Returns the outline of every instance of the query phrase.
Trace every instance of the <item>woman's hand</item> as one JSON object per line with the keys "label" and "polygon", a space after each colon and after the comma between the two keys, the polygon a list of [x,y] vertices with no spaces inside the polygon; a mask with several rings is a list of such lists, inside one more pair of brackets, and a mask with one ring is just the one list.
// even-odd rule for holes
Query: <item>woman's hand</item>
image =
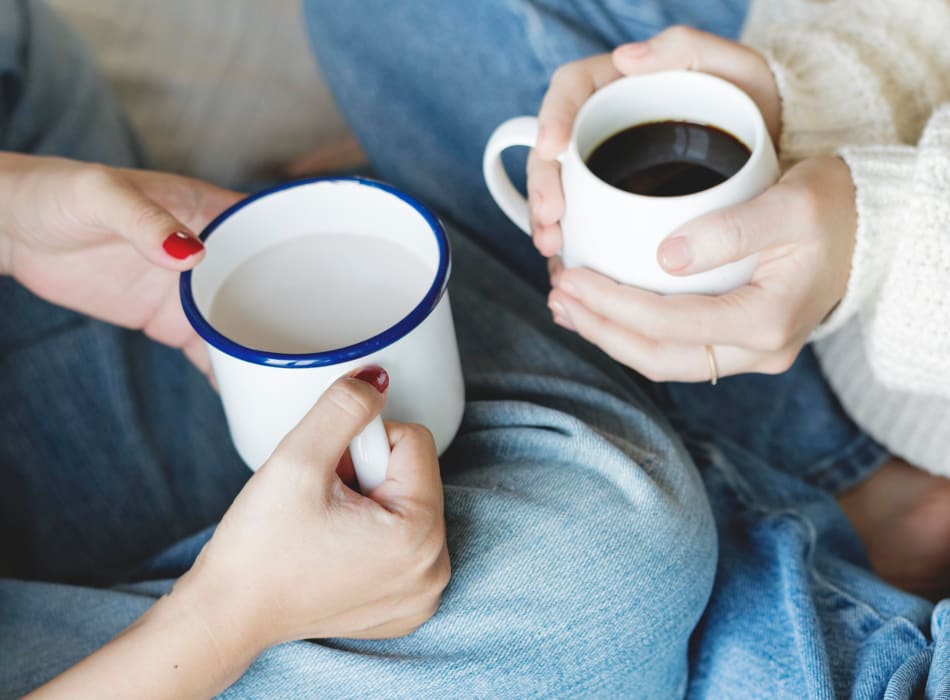
{"label": "woman's hand", "polygon": [[31,695],[37,698],[113,697],[158,698],[210,698],[238,679],[257,655],[267,647],[288,640],[331,637],[380,638],[408,635],[435,613],[451,574],[445,536],[442,490],[434,441],[425,427],[387,423],[392,449],[386,481],[365,496],[350,489],[338,475],[349,442],[382,410],[388,377],[380,368],[368,368],[352,378],[341,379],[328,389],[308,414],[282,442],[267,463],[248,481],[192,567],[142,618],[100,650]]}
{"label": "woman's hand", "polygon": [[[293,639],[336,637],[380,638],[407,635],[435,613],[449,576],[440,475],[435,447],[430,433],[421,426],[390,423],[386,426],[393,447],[386,480],[366,496],[349,488],[339,476],[348,444],[382,410],[388,377],[380,368],[371,368],[357,375],[364,380],[345,378],[331,386],[301,423],[283,440],[267,463],[253,476],[232,505],[193,568],[178,585],[209,597],[201,606],[212,610],[224,606],[227,616],[241,615],[249,624],[249,636],[256,644],[269,645]],[[233,590],[221,590],[223,581],[234,582]]]}
{"label": "woman's hand", "polygon": [[0,273],[10,274],[31,291],[51,302],[121,326],[140,329],[156,340],[182,349],[202,371],[209,371],[205,348],[186,320],[180,306],[177,288],[178,273],[194,266],[202,257],[203,247],[194,234],[222,210],[243,196],[193,179],[168,174],[119,169],[61,159],[0,153]]}
{"label": "woman's hand", "polygon": [[672,234],[661,244],[658,255],[661,265],[671,274],[689,274],[704,271],[758,253],[760,258],[751,283],[721,296],[681,295],[663,296],[620,284],[585,268],[563,269],[554,262],[549,305],[558,324],[574,330],[619,361],[655,381],[705,381],[712,377],[704,346],[713,345],[719,376],[748,372],[779,373],[789,368],[815,327],[832,311],[846,291],[854,245],[857,216],[850,170],[840,158],[828,157],[803,161],[788,171],[778,184],[747,203],[699,217]]}
{"label": "woman's hand", "polygon": [[622,45],[611,54],[602,54],[564,65],[554,75],[538,115],[539,133],[536,147],[530,152],[527,168],[529,202],[532,219],[532,236],[536,247],[546,258],[556,255],[562,247],[562,236],[559,222],[565,209],[560,179],[560,165],[556,159],[568,146],[575,116],[582,105],[596,90],[625,75],[641,74],[673,69],[687,69],[705,72],[732,82],[750,95],[762,113],[773,142],[777,143],[781,127],[781,106],[777,86],[766,60],[753,49],[701,31],[685,27],[673,27],[644,42]]}

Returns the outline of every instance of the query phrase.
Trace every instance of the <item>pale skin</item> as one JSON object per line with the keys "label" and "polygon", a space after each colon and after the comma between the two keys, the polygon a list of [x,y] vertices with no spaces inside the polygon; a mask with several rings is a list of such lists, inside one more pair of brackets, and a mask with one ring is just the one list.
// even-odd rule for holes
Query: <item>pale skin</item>
{"label": "pale skin", "polygon": [[[566,148],[576,112],[594,91],[621,76],[671,69],[699,70],[727,79],[746,91],[759,107],[774,142],[778,144],[782,126],[780,94],[766,60],[753,49],[691,28],[673,27],[646,41],[621,46],[611,52],[565,65],[555,73],[539,113],[539,137],[528,159],[528,188],[534,244],[549,259],[552,287],[548,301],[555,322],[587,339],[620,362],[655,381],[709,381],[710,369],[704,346],[713,347],[720,377],[749,372],[776,374],[788,370],[814,330],[842,299],[847,287],[857,223],[854,186],[846,163],[835,156],[809,159],[792,166],[772,188],[747,203],[698,218],[670,234],[657,249],[657,261],[669,274],[682,275],[704,271],[758,253],[760,262],[750,283],[722,296],[682,295],[664,296],[624,285],[586,268],[565,269],[557,257],[563,241],[559,221],[564,209],[557,157]],[[913,592],[936,597],[950,589],[950,548],[932,545],[947,540],[950,529],[950,480],[933,477],[895,458],[839,501],[867,548],[872,567],[882,578]]]}
{"label": "pale skin", "polygon": [[[348,442],[382,410],[386,397],[371,384],[348,376],[332,386],[244,487],[192,567],[143,617],[98,651],[36,691],[29,697],[204,698],[213,696],[236,680],[265,648],[289,640],[326,637],[385,638],[410,634],[435,613],[450,575],[438,461],[432,437],[422,426],[387,423],[392,450],[386,481],[365,496],[349,486],[351,469],[346,453]],[[141,329],[158,341],[183,349],[199,368],[208,370],[207,358],[177,299],[177,273],[198,263],[204,255],[198,243],[187,243],[194,252],[182,258],[168,253],[164,243],[176,232],[191,235],[242,195],[179,176],[85,165],[60,159],[0,154],[0,270],[49,300],[125,327]]]}

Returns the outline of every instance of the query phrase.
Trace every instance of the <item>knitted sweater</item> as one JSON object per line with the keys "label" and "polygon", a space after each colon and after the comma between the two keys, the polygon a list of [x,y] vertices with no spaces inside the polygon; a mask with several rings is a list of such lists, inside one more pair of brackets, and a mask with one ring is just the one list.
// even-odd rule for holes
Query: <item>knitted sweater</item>
{"label": "knitted sweater", "polygon": [[855,183],[858,223],[856,243],[847,291],[838,307],[817,331],[815,348],[826,376],[853,420],[895,454],[934,473],[950,476],[950,0],[754,0],[743,40],[766,53],[783,99],[783,132],[780,145],[782,160],[789,163],[814,155],[837,153],[848,163]]}

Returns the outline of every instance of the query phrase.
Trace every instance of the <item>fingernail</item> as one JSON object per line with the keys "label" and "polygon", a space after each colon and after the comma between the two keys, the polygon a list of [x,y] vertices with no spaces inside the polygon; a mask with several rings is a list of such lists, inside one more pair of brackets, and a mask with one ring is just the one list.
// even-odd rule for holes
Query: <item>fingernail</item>
{"label": "fingernail", "polygon": [[369,366],[362,369],[353,376],[353,378],[370,384],[381,394],[385,393],[389,384],[389,376],[384,368],[377,366]]}
{"label": "fingernail", "polygon": [[564,281],[558,280],[557,286],[559,290],[572,297],[576,299],[580,299],[580,294],[577,288],[569,281]]}
{"label": "fingernail", "polygon": [[163,247],[167,254],[176,259],[183,260],[201,252],[204,248],[202,242],[190,234],[183,232],[174,232],[167,237],[163,243]]}
{"label": "fingernail", "polygon": [[623,46],[617,49],[617,50],[624,58],[635,59],[641,58],[650,52],[649,45],[645,42],[635,42]]}
{"label": "fingernail", "polygon": [[564,306],[560,303],[556,301],[551,301],[549,304],[549,308],[552,312],[555,323],[563,328],[574,331],[574,327]]}
{"label": "fingernail", "polygon": [[667,240],[661,244],[659,251],[659,259],[662,267],[669,271],[679,271],[684,269],[692,263],[692,254],[688,243],[686,239],[682,237],[676,237]]}

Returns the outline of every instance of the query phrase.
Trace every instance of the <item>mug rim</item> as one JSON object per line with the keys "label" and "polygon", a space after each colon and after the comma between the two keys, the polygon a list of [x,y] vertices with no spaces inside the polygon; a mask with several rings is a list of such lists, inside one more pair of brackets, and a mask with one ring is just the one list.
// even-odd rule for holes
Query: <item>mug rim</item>
{"label": "mug rim", "polygon": [[446,292],[451,270],[451,246],[444,227],[437,217],[417,199],[386,183],[362,176],[319,176],[297,180],[263,189],[230,206],[215,217],[199,234],[200,240],[205,241],[226,221],[239,211],[259,200],[284,191],[315,184],[336,183],[347,183],[374,188],[396,197],[412,207],[423,219],[436,240],[439,258],[433,281],[420,302],[407,314],[394,324],[377,334],[350,345],[314,353],[277,353],[249,347],[236,342],[215,329],[198,308],[192,289],[192,269],[181,273],[179,283],[180,300],[187,320],[206,343],[229,356],[254,364],[272,367],[307,368],[338,365],[370,355],[397,342],[419,326],[438,306]]}
{"label": "mug rim", "polygon": [[[606,85],[592,94],[579,109],[572,131],[568,152],[581,163],[584,174],[613,191],[641,200],[678,202],[688,198],[696,198],[718,190],[737,178],[753,166],[753,162],[771,138],[767,132],[764,117],[752,98],[743,90],[729,81],[712,74],[700,71],[680,69],[673,69],[651,73],[625,76]],[[718,84],[737,98],[752,112],[755,137],[755,143],[749,147],[749,157],[740,169],[724,181],[706,189],[686,194],[660,197],[630,192],[609,184],[591,171],[585,159],[581,157],[578,145],[578,136],[585,118],[595,100],[602,101],[607,98],[602,95],[621,88],[624,84],[670,78],[670,76],[687,80],[707,80]],[[650,122],[634,122],[624,128],[634,127]]]}

